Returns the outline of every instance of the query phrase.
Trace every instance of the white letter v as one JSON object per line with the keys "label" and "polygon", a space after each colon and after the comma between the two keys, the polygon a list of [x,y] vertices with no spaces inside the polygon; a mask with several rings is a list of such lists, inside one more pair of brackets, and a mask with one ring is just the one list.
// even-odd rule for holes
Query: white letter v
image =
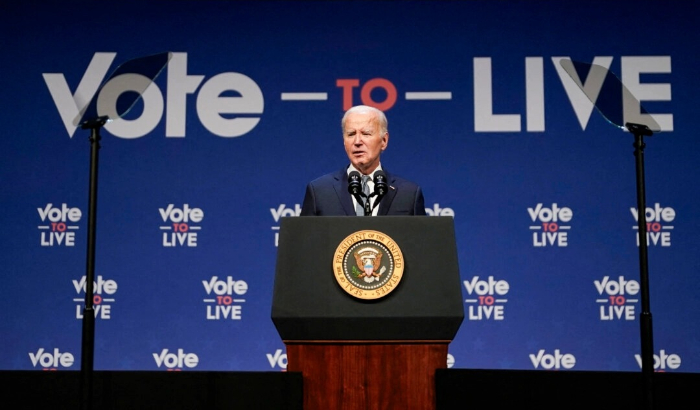
{"label": "white letter v", "polygon": [[96,93],[117,53],[99,53],[95,53],[84,75],[79,84],[74,95],[72,95],[64,76],[62,73],[42,73],[44,80],[49,90],[70,138],[78,127],[73,122],[78,116],[83,114],[90,101]]}

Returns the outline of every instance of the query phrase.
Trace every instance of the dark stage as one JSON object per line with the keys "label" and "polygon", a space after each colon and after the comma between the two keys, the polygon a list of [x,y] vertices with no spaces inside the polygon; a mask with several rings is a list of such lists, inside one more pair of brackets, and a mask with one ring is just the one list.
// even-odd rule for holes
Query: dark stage
{"label": "dark stage", "polygon": [[[498,409],[512,409],[530,407],[541,409],[644,409],[641,373],[620,372],[487,370],[465,369],[443,369],[436,372],[437,409],[444,410],[493,408]],[[301,374],[293,372],[209,372],[97,371],[93,374],[94,409],[184,409],[213,409],[291,410],[302,409],[303,387]],[[0,371],[3,393],[4,408],[19,409],[80,409],[80,371]],[[697,409],[699,404],[700,373],[654,373],[655,409]]]}

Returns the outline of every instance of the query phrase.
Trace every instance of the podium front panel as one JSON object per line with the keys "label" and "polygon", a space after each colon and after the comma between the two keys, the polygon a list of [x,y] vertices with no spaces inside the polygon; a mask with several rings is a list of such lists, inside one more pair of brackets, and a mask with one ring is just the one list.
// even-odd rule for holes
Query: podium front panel
{"label": "podium front panel", "polygon": [[[272,319],[283,340],[452,340],[463,320],[464,315],[453,219],[450,217],[403,216],[381,216],[377,217],[286,217],[281,221],[272,310]],[[403,254],[403,275],[396,288],[382,298],[369,300],[359,299],[346,292],[336,280],[333,269],[334,255],[341,242],[353,233],[366,230],[378,231],[392,238]]]}

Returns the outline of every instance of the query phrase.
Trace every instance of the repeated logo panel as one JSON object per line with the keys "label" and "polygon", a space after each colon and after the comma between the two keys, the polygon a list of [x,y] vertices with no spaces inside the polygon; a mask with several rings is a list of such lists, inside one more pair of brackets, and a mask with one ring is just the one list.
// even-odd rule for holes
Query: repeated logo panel
{"label": "repeated logo panel", "polygon": [[[285,371],[288,357],[270,316],[281,219],[299,217],[306,182],[346,165],[339,122],[345,109],[361,103],[384,109],[389,120],[390,143],[381,160],[385,169],[419,183],[425,193],[427,215],[454,218],[465,318],[445,360],[450,368],[634,371],[641,368],[639,319],[643,311],[639,227],[640,212],[644,213],[656,371],[700,372],[700,285],[697,277],[700,240],[697,181],[700,177],[694,109],[700,85],[697,75],[698,5],[693,2],[572,2],[561,8],[538,2],[476,0],[467,2],[416,1],[412,2],[147,2],[139,5],[106,1],[101,30],[86,30],[84,22],[95,20],[89,3],[49,4],[38,9],[18,4],[3,7],[0,31],[5,38],[0,143],[4,240],[0,256],[3,320],[0,324],[0,369],[79,370],[84,302],[90,181],[98,181],[94,291],[96,370],[213,371]],[[167,51],[173,54],[167,66],[126,116],[106,124],[100,133],[98,175],[90,175],[90,133],[76,122],[94,97],[111,108],[132,93],[139,75],[110,77],[117,67],[130,59]],[[637,210],[638,183],[632,135],[606,119],[599,109],[608,102],[654,118],[662,130],[645,139],[645,210]],[[561,68],[564,58],[598,65],[616,74],[638,101],[604,93],[607,85]],[[403,255],[407,263],[427,255]]]}

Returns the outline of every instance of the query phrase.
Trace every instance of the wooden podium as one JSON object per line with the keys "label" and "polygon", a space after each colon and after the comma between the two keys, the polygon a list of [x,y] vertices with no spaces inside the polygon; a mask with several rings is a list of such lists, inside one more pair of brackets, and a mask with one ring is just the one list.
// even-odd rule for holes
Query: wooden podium
{"label": "wooden podium", "polygon": [[[383,216],[377,217],[290,217],[282,219],[281,224],[272,308],[272,319],[287,349],[287,371],[302,372],[305,410],[435,409],[435,370],[446,368],[448,346],[462,323],[464,315],[453,222],[451,217]],[[372,299],[359,298],[342,288],[338,280],[338,251],[351,235],[375,231],[389,237],[400,250],[402,260],[394,261],[403,267],[400,281],[388,294]]]}

